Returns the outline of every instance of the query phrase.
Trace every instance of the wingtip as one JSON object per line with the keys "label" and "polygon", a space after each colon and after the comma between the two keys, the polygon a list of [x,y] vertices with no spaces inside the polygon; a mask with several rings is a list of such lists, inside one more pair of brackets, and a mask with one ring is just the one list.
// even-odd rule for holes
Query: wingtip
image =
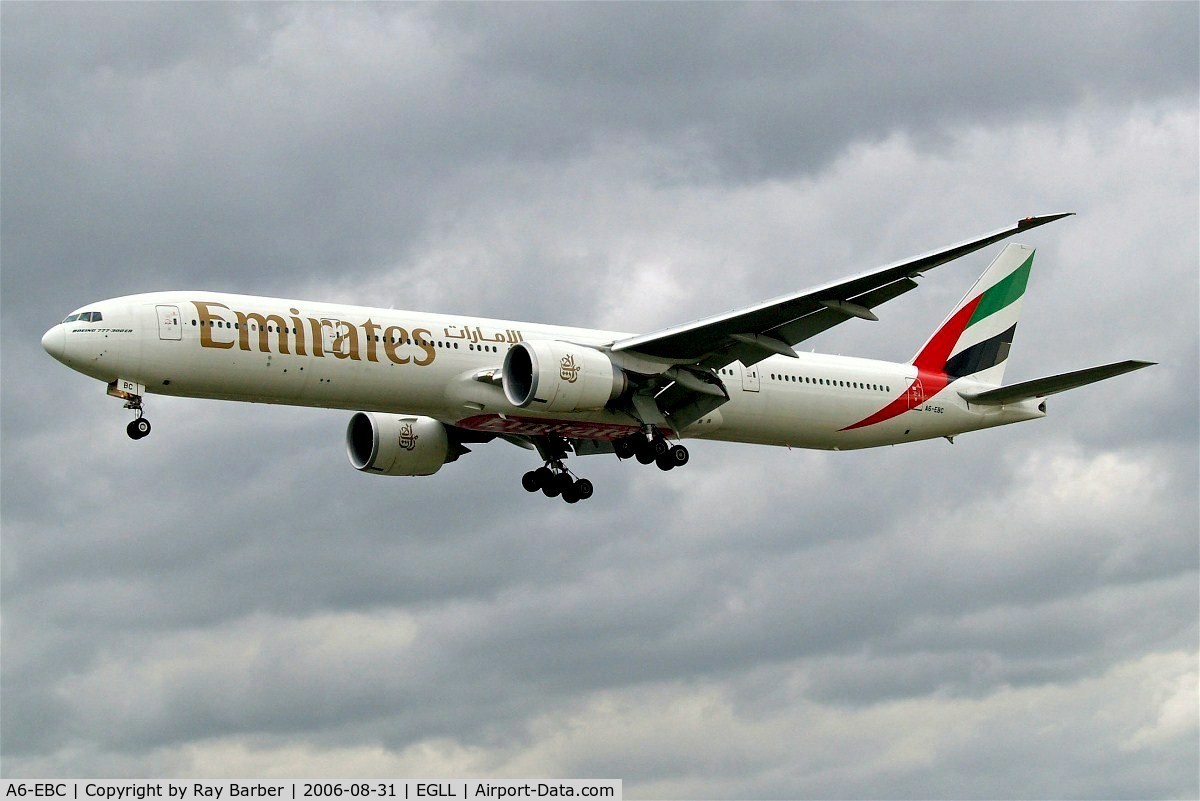
{"label": "wingtip", "polygon": [[1030,216],[1018,221],[1017,226],[1018,230],[1025,230],[1052,222],[1067,217],[1076,215],[1074,212],[1066,212],[1047,215]]}

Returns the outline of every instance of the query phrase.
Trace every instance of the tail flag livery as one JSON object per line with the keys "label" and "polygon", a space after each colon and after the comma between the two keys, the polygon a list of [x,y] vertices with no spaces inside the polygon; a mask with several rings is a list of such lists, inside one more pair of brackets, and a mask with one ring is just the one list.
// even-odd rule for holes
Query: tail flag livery
{"label": "tail flag livery", "polygon": [[1009,244],[998,256],[914,358],[912,362],[921,374],[944,375],[947,383],[965,376],[998,386],[1001,382],[1015,331],[1035,252],[1032,248],[1018,244]]}
{"label": "tail flag livery", "polygon": [[1000,384],[1013,338],[1035,251],[1031,247],[1011,243],[1001,252],[911,361],[917,373],[901,394],[875,413],[841,430],[853,430],[886,421],[923,404],[958,378],[969,376],[994,387]]}
{"label": "tail flag livery", "polygon": [[959,392],[964,401],[979,406],[1000,406],[1055,394],[1149,366],[1152,362],[1130,360],[1042,378],[1005,387],[1001,384],[1034,257],[1034,249],[1021,244],[1008,244],[912,360],[916,374],[900,396],[870,416],[841,430],[853,430],[885,421],[918,407],[958,379],[968,376],[989,389]]}

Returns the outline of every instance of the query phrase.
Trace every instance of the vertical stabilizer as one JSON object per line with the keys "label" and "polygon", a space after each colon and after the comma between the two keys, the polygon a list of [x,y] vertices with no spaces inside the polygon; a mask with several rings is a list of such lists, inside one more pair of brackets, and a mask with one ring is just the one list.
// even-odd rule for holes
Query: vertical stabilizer
{"label": "vertical stabilizer", "polygon": [[1033,248],[1018,244],[1008,244],[912,360],[921,372],[945,374],[948,383],[965,376],[971,376],[979,381],[1000,386],[1017,323],[1035,252]]}

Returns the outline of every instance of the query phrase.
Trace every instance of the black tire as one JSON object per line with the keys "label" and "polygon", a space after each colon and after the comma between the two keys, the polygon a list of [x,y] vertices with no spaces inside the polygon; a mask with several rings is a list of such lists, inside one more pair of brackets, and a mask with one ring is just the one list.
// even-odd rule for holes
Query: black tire
{"label": "black tire", "polygon": [[580,497],[575,486],[572,485],[563,490],[561,496],[563,500],[569,504],[576,504],[580,499]]}
{"label": "black tire", "polygon": [[129,423],[127,427],[127,433],[130,438],[135,440],[139,440],[149,435],[151,430],[151,426],[148,420],[144,418],[137,418]]}
{"label": "black tire", "polygon": [[671,458],[669,452],[657,458],[655,462],[659,469],[663,471],[670,471],[675,465]]}
{"label": "black tire", "polygon": [[534,470],[525,473],[522,477],[521,482],[524,489],[529,492],[536,492],[541,489],[541,483],[538,471]]}
{"label": "black tire", "polygon": [[565,494],[575,483],[574,479],[567,473],[564,472],[559,474],[556,478],[561,493]]}
{"label": "black tire", "polygon": [[630,437],[626,437],[618,439],[613,442],[614,451],[618,457],[623,460],[633,457],[636,453],[637,449],[637,443],[635,439]]}
{"label": "black tire", "polygon": [[665,439],[657,438],[652,441],[652,449],[653,453],[656,458],[665,455],[669,451],[670,447],[669,443]]}
{"label": "black tire", "polygon": [[650,464],[655,461],[656,456],[649,443],[642,443],[637,449],[635,453],[636,458],[639,463],[646,465]]}
{"label": "black tire", "polygon": [[553,498],[561,494],[561,488],[557,482],[553,481],[542,486],[542,491],[545,496]]}
{"label": "black tire", "polygon": [[688,463],[690,455],[686,447],[679,445],[672,446],[668,453],[668,458],[672,463],[674,467],[682,467]]}
{"label": "black tire", "polygon": [[573,490],[579,500],[586,500],[593,496],[594,488],[590,480],[582,478],[575,482]]}

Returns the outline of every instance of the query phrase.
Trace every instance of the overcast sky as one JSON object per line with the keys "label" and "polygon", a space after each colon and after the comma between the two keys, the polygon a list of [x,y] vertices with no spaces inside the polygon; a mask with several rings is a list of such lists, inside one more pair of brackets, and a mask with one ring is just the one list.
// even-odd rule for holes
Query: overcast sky
{"label": "overcast sky", "polygon": [[[1200,795],[1198,433],[1198,77],[1198,4],[486,5],[92,4],[0,4],[2,106],[2,773],[4,777],[622,777],[628,798],[1194,798]],[[519,489],[534,455],[497,441],[427,478],[376,478],[354,472],[343,453],[347,413],[150,397],[151,438],[129,441],[120,403],[40,350],[42,331],[88,301],[151,290],[197,288],[648,331],[868,269],[1043,213],[1078,212],[1021,239],[1039,250],[1006,378],[1015,381],[1132,357],[1159,366],[1050,399],[1048,419],[934,442],[844,454],[695,442],[688,467],[666,474],[604,456],[571,460],[597,487],[594,499],[572,507]],[[935,271],[870,324],[854,320],[808,343],[820,351],[907,360],[998,251],[999,245]]]}

